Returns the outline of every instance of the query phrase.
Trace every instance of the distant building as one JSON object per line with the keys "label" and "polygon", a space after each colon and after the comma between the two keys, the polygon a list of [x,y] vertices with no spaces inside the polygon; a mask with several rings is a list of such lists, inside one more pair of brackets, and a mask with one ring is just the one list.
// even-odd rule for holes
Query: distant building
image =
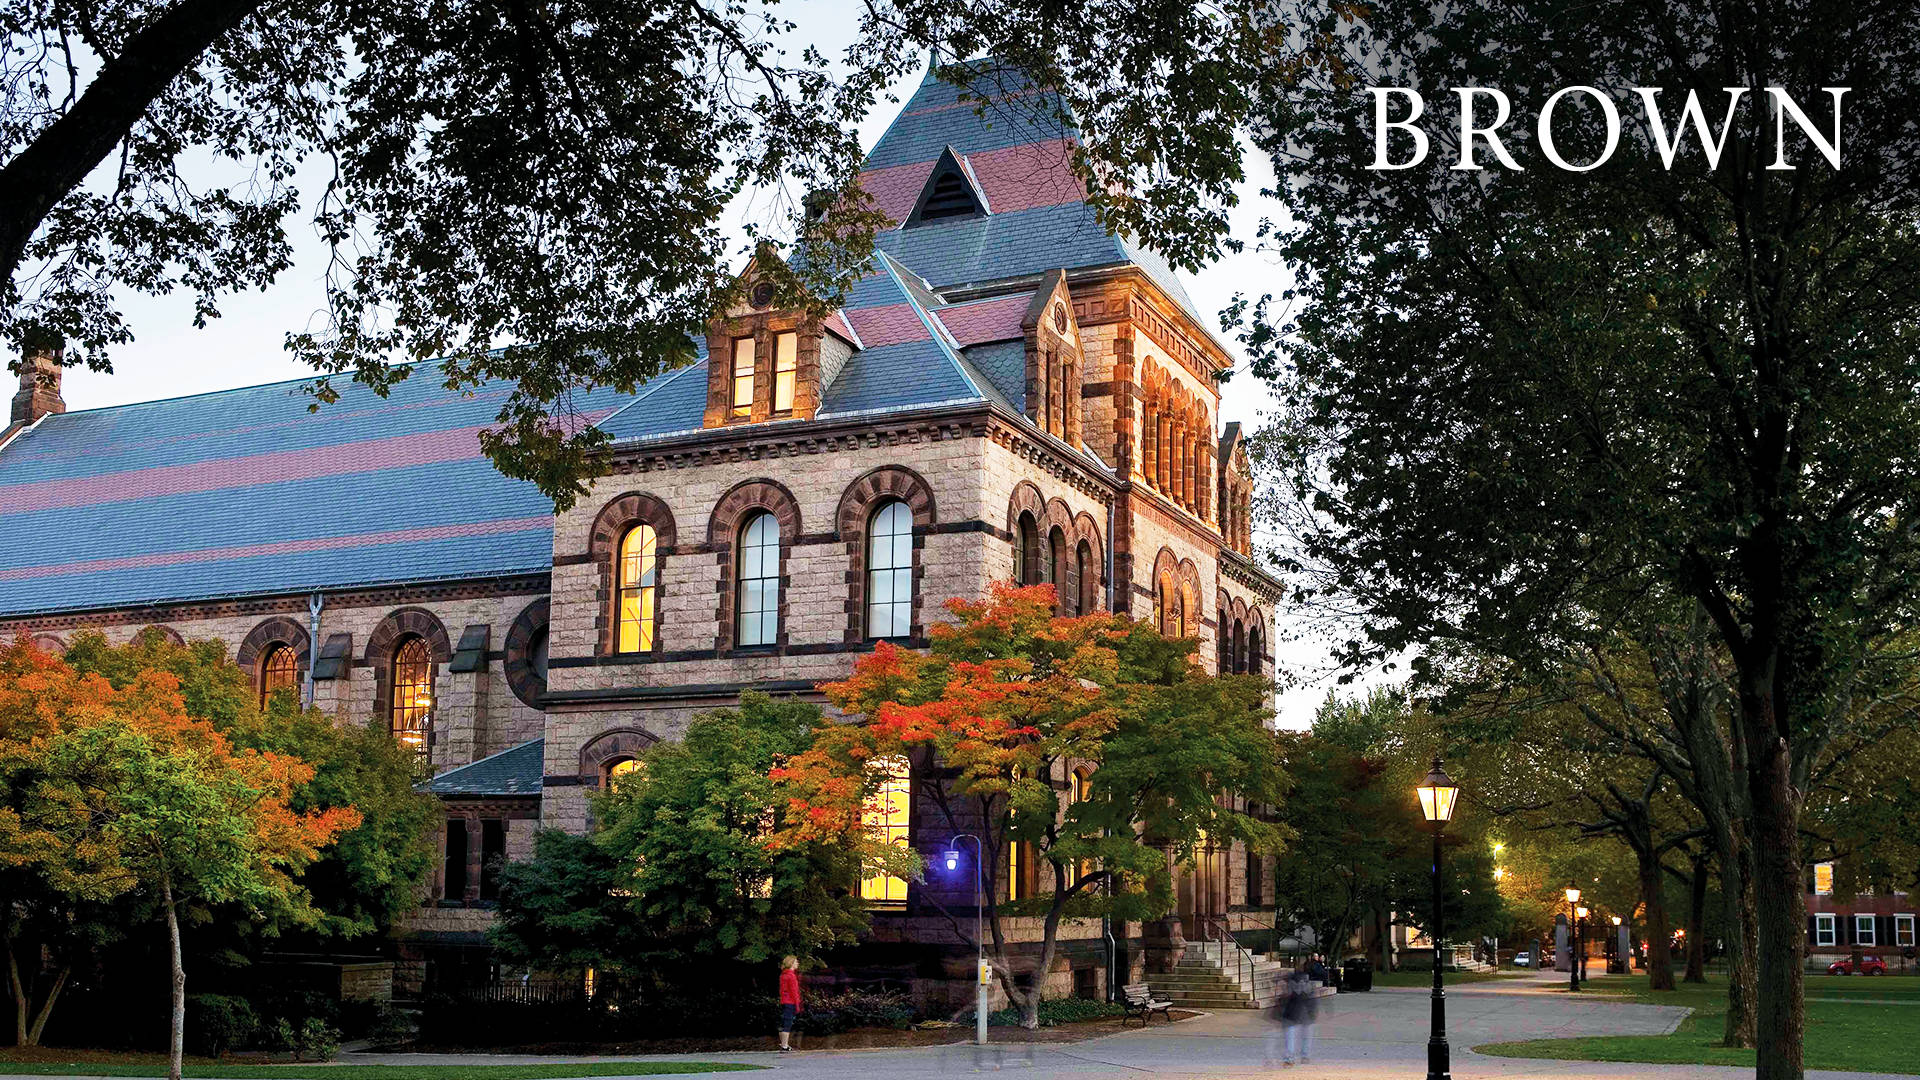
{"label": "distant building", "polygon": [[1916,946],[1916,913],[1912,895],[1904,892],[1861,893],[1843,901],[1835,897],[1833,863],[1818,863],[1813,866],[1806,903],[1808,914],[1808,951],[1810,964],[1821,967],[1859,951],[1883,955],[1892,966],[1906,949]]}

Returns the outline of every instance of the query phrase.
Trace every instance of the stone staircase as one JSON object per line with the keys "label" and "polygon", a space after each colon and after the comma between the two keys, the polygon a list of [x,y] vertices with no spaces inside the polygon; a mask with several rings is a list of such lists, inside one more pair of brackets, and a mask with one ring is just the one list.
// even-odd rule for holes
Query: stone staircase
{"label": "stone staircase", "polygon": [[1236,945],[1226,945],[1223,959],[1223,943],[1189,941],[1181,960],[1171,973],[1149,975],[1148,981],[1155,997],[1172,1001],[1176,1007],[1201,1010],[1250,1009],[1268,1008],[1277,1001],[1288,973],[1287,965],[1279,961],[1255,958]]}

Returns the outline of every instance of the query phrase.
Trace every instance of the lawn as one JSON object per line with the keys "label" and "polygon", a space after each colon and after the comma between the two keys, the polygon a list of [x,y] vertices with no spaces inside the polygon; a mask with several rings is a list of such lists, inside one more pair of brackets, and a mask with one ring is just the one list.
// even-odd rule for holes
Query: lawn
{"label": "lawn", "polygon": [[[1422,970],[1403,970],[1396,972],[1375,972],[1373,985],[1383,987],[1431,987],[1432,973],[1430,969]],[[1448,986],[1528,977],[1529,972],[1521,971],[1478,972],[1464,971],[1449,971],[1444,974],[1443,984]]]}
{"label": "lawn", "polygon": [[[1913,1033],[1920,1028],[1920,978],[1807,976],[1807,1031],[1804,1055],[1807,1068],[1896,1073],[1920,1073],[1920,1052],[1916,1052]],[[1668,994],[1647,990],[1645,976],[1605,976],[1592,979],[1585,991],[1599,997],[1690,1007],[1695,1011],[1667,1036],[1615,1036],[1499,1043],[1475,1047],[1475,1051],[1497,1056],[1681,1064],[1706,1064],[1753,1067],[1755,1052],[1718,1046],[1725,1015],[1725,981],[1716,977],[1704,985],[1686,985]]]}
{"label": "lawn", "polygon": [[[212,1080],[284,1080],[295,1077],[324,1077],[328,1080],[563,1080],[567,1078],[682,1074],[750,1070],[761,1066],[705,1062],[641,1062],[597,1061],[574,1064],[496,1065],[342,1065],[315,1063],[261,1064],[221,1064],[190,1058],[184,1069],[185,1077]],[[67,1051],[37,1048],[23,1052],[10,1048],[0,1051],[0,1074],[131,1077],[164,1077],[167,1073],[164,1055],[94,1051]]]}

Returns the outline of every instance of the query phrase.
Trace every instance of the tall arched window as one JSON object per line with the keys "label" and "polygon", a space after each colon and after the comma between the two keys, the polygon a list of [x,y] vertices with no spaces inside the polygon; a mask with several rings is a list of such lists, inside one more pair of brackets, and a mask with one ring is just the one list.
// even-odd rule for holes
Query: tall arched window
{"label": "tall arched window", "polygon": [[1236,620],[1232,627],[1230,647],[1230,671],[1237,673],[1245,673],[1248,669],[1246,645],[1247,643],[1245,627],[1242,621]]}
{"label": "tall arched window", "polygon": [[417,636],[405,639],[395,651],[392,666],[392,690],[390,711],[390,730],[395,740],[423,757],[427,751],[432,703],[433,658],[426,640]]}
{"label": "tall arched window", "polygon": [[657,622],[658,550],[656,532],[650,525],[640,524],[628,530],[621,542],[618,564],[618,604],[616,650],[621,653],[652,652],[655,643]]}
{"label": "tall arched window", "polygon": [[904,501],[892,500],[882,505],[870,518],[868,528],[867,574],[867,636],[874,638],[906,637],[911,633],[913,582],[912,540],[913,518],[909,507]]}
{"label": "tall arched window", "polygon": [[1006,899],[1010,901],[1024,900],[1033,896],[1037,890],[1037,871],[1035,846],[1029,841],[1010,841],[1008,845],[1007,862],[1007,882]]}
{"label": "tall arched window", "polygon": [[1098,584],[1100,576],[1100,568],[1095,562],[1090,544],[1082,539],[1077,546],[1075,556],[1078,591],[1076,614],[1083,615],[1096,611],[1098,605]]}
{"label": "tall arched window", "polygon": [[1056,592],[1056,613],[1067,613],[1072,599],[1070,588],[1067,542],[1063,530],[1056,525],[1048,534],[1048,580],[1054,585]]}
{"label": "tall arched window", "polygon": [[736,645],[747,646],[776,644],[779,632],[780,576],[780,538],[777,520],[772,513],[763,511],[753,515],[741,530],[738,563]]}
{"label": "tall arched window", "polygon": [[1260,627],[1257,625],[1248,632],[1247,647],[1247,672],[1256,675],[1262,674],[1264,665],[1264,636]]}
{"label": "tall arched window", "polygon": [[292,647],[284,643],[278,643],[269,647],[259,662],[259,700],[262,707],[266,706],[273,694],[279,691],[296,689],[299,682],[297,655]]}
{"label": "tall arched window", "polygon": [[[1071,802],[1075,804],[1085,802],[1091,798],[1091,783],[1092,769],[1083,768],[1070,773],[1071,793]],[[1095,859],[1080,859],[1066,866],[1067,885],[1071,887],[1098,868]]]}
{"label": "tall arched window", "polygon": [[[905,847],[909,844],[911,813],[910,765],[905,757],[891,756],[873,760],[868,767],[881,775],[881,784],[873,800],[863,809],[862,823],[879,841]],[[881,905],[904,904],[907,898],[907,882],[891,874],[875,873],[863,877],[860,886],[861,899],[870,903]]]}
{"label": "tall arched window", "polygon": [[1041,582],[1042,567],[1038,526],[1032,513],[1024,510],[1018,520],[1015,581],[1019,584],[1029,586]]}

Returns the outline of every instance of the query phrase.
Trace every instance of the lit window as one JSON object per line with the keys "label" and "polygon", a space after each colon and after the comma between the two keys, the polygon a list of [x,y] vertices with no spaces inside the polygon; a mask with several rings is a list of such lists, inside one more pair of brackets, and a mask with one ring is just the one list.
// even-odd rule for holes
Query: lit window
{"label": "lit window", "polygon": [[260,703],[264,708],[275,692],[295,689],[298,684],[298,666],[296,652],[287,644],[275,644],[268,649],[260,663]]}
{"label": "lit window", "polygon": [[1007,900],[1016,901],[1031,897],[1035,890],[1036,867],[1033,846],[1030,842],[1013,841],[1008,844],[1007,871]]}
{"label": "lit window", "polygon": [[773,412],[790,412],[794,406],[797,365],[797,332],[786,332],[776,335]]}
{"label": "lit window", "polygon": [[734,339],[732,413],[736,416],[745,416],[750,413],[754,394],[755,341],[752,337]]}
{"label": "lit window", "polygon": [[629,776],[644,774],[644,763],[637,758],[627,757],[618,759],[608,764],[605,769],[606,786],[611,788],[615,782]]}
{"label": "lit window", "polygon": [[1876,921],[1875,916],[1868,914],[1855,914],[1854,919],[1854,935],[1856,944],[1870,946],[1877,944],[1876,933]]}
{"label": "lit window", "polygon": [[657,535],[652,527],[642,524],[631,528],[622,539],[618,572],[618,610],[616,650],[621,653],[651,652],[655,642],[658,571]]}
{"label": "lit window", "polygon": [[[1071,799],[1073,803],[1081,803],[1091,798],[1091,773],[1088,769],[1071,773]],[[1067,883],[1070,887],[1096,870],[1096,862],[1092,859],[1083,859],[1067,866]]]}
{"label": "lit window", "polygon": [[777,521],[771,513],[762,512],[755,515],[742,530],[738,568],[738,613],[736,643],[743,646],[775,644],[778,638],[780,581],[779,574],[780,539]]}
{"label": "lit window", "polygon": [[[906,847],[909,842],[910,800],[910,770],[908,761],[903,756],[875,759],[869,767],[884,776],[879,789],[863,811],[862,824],[880,842]],[[860,892],[862,900],[876,904],[904,904],[907,897],[907,882],[902,878],[886,873],[875,873],[862,878]]]}
{"label": "lit window", "polygon": [[1836,916],[1831,914],[1815,914],[1815,946],[1832,946],[1836,944],[1837,936],[1837,925]]}
{"label": "lit window", "polygon": [[870,518],[869,531],[867,581],[867,635],[874,638],[904,637],[910,633],[913,584],[912,546],[912,512],[905,502],[894,500],[885,504]]}
{"label": "lit window", "polygon": [[1914,946],[1916,942],[1915,916],[1909,914],[1894,916],[1894,945],[1900,947]]}
{"label": "lit window", "polygon": [[1833,892],[1834,876],[1834,865],[1830,863],[1817,863],[1814,868],[1814,892],[1818,895],[1829,895]]}
{"label": "lit window", "polygon": [[430,721],[433,666],[429,648],[423,638],[412,637],[405,640],[394,654],[392,673],[392,695],[390,711],[390,730],[397,742],[421,755],[425,756]]}

